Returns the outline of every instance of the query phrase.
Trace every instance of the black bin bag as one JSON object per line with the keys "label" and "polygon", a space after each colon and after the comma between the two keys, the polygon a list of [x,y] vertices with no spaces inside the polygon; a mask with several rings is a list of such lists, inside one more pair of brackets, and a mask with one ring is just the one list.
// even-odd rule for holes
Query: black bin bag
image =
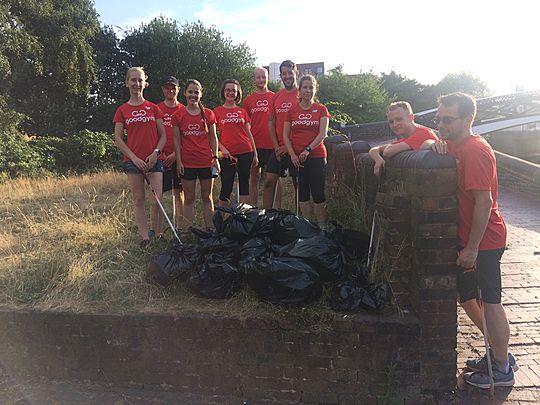
{"label": "black bin bag", "polygon": [[366,262],[369,248],[370,235],[364,232],[351,229],[344,228],[334,220],[330,222],[334,226],[334,230],[328,232],[328,237],[341,245],[347,254],[355,260]]}
{"label": "black bin bag", "polygon": [[308,220],[302,217],[295,215],[288,211],[282,210],[275,213],[273,222],[274,224],[273,231],[270,237],[275,244],[284,245],[288,244],[300,238],[309,238],[317,235],[323,231],[319,227]]}
{"label": "black bin bag", "polygon": [[241,203],[239,204],[235,204],[231,207],[216,207],[216,212],[213,218],[213,222],[217,232],[221,235],[225,235],[234,239],[245,239],[257,234],[257,232],[259,217],[264,214],[264,210],[254,208],[247,204]]}
{"label": "black bin bag", "polygon": [[249,265],[244,267],[247,275],[248,284],[256,293],[260,299],[273,303],[290,304],[298,304],[319,299],[322,293],[322,284],[319,275],[309,264],[298,258],[288,257],[276,257],[272,258],[268,258],[258,261],[252,261]]}
{"label": "black bin bag", "polygon": [[331,308],[337,311],[344,311],[346,312],[355,311],[359,309],[370,310],[383,310],[386,300],[388,287],[387,284],[368,284],[364,286],[358,286],[355,282],[347,281],[338,284],[333,288],[330,300]]}
{"label": "black bin bag", "polygon": [[198,260],[199,256],[197,252],[197,246],[193,244],[173,244],[170,250],[152,257],[146,271],[146,278],[151,281],[163,286],[167,286],[178,280],[180,281],[186,279],[189,274],[194,268]]}
{"label": "black bin bag", "polygon": [[188,286],[195,294],[208,298],[224,299],[232,297],[239,292],[242,286],[240,273],[238,269],[229,256],[216,253],[212,253],[201,258],[200,262],[192,273],[188,281]]}
{"label": "black bin bag", "polygon": [[321,232],[314,237],[303,239],[299,239],[287,245],[283,246],[280,250],[280,255],[285,256],[301,258],[310,264],[319,274],[323,282],[336,281],[345,276],[348,268],[346,265],[345,255],[342,248],[339,244],[328,238],[325,234]]}

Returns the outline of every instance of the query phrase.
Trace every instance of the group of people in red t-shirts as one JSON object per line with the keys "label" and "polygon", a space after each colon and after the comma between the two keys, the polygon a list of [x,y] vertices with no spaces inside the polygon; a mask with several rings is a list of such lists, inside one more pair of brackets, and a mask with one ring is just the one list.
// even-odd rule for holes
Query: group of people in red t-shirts
{"label": "group of people in red t-shirts", "polygon": [[280,72],[284,88],[276,93],[268,90],[268,71],[263,67],[256,68],[253,77],[257,89],[242,102],[242,91],[240,83],[233,79],[224,80],[221,90],[223,104],[212,111],[202,105],[203,87],[197,80],[189,79],[184,86],[185,106],[178,101],[180,89],[178,80],[170,75],[161,82],[164,100],[156,105],[144,99],[143,92],[148,85],[146,74],[141,67],[129,68],[126,77],[126,84],[130,92],[130,99],[117,110],[113,120],[115,124],[115,142],[124,155],[124,168],[132,191],[135,219],[143,248],[163,228],[163,221],[157,200],[153,201],[151,209],[151,227],[147,221],[144,206],[145,199],[144,182],[146,178],[160,201],[164,191],[172,190],[175,202],[175,225],[180,228],[192,225],[195,217],[195,192],[197,179],[200,184],[203,219],[207,227],[211,227],[214,208],[212,199],[213,179],[220,174],[221,184],[218,205],[223,206],[229,205],[236,176],[238,202],[258,206],[258,186],[262,169],[266,170],[264,182],[263,208],[280,208],[282,196],[281,178],[289,173],[297,193],[297,202],[302,215],[323,224],[325,220],[325,189],[326,151],[323,141],[327,133],[330,116],[326,107],[316,102],[317,80],[311,75],[303,76],[297,84],[297,66],[288,60],[281,63]]}
{"label": "group of people in red t-shirts", "polygon": [[[287,59],[280,66],[280,76],[285,88],[274,94],[268,90],[268,72],[263,67],[254,70],[255,92],[247,97],[241,108],[242,90],[237,80],[224,80],[221,90],[223,104],[212,111],[201,104],[203,89],[198,80],[188,80],[184,86],[185,106],[178,102],[179,84],[176,78],[169,76],[163,82],[164,101],[158,105],[144,100],[143,89],[148,86],[146,74],[141,67],[129,68],[125,82],[130,92],[129,101],[118,108],[114,117],[116,143],[124,155],[124,167],[132,191],[135,219],[141,239],[140,246],[145,247],[161,224],[157,200],[162,199],[162,191],[172,189],[176,197],[177,209],[176,226],[193,225],[196,181],[200,183],[203,217],[207,228],[212,225],[213,203],[212,197],[213,179],[221,174],[220,206],[228,204],[233,190],[234,178],[238,175],[238,201],[258,206],[258,185],[262,168],[266,168],[262,204],[264,208],[280,207],[282,196],[281,178],[288,172],[297,191],[298,204],[302,215],[323,224],[325,220],[325,187],[326,151],[323,141],[328,130],[330,116],[325,106],[315,102],[318,81],[308,74],[297,81],[297,67]],[[470,372],[463,375],[466,383],[487,389],[492,382],[497,386],[510,386],[514,384],[514,373],[518,368],[515,357],[508,352],[509,326],[501,300],[501,281],[500,262],[506,243],[506,227],[497,205],[498,188],[495,156],[489,144],[471,131],[476,113],[476,102],[470,95],[454,93],[440,98],[435,120],[441,139],[430,129],[416,124],[410,104],[403,101],[390,104],[387,115],[390,128],[400,139],[390,144],[374,147],[368,153],[374,161],[374,174],[379,176],[387,158],[408,150],[431,149],[438,153],[448,153],[455,157],[457,169],[458,229],[457,282],[458,298],[464,309],[480,330],[484,330],[483,321],[488,325],[490,346],[487,355],[467,362]],[[148,227],[144,206],[144,183],[146,177],[157,197],[151,208],[152,229]],[[493,359],[492,373],[488,373],[486,358]],[[482,306],[477,300],[481,296]]]}

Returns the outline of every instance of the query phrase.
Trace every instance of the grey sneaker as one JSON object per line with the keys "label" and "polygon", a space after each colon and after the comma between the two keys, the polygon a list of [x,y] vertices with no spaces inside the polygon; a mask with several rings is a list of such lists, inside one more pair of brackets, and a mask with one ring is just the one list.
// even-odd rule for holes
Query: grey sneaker
{"label": "grey sneaker", "polygon": [[[483,389],[489,389],[491,385],[490,382],[490,378],[488,374],[483,372],[468,372],[463,375],[464,381],[469,384]],[[495,387],[509,387],[513,386],[515,382],[514,375],[514,371],[510,366],[508,373],[504,373],[495,366],[492,367],[493,373],[493,379]]]}
{"label": "grey sneaker", "polygon": [[[478,358],[472,359],[467,360],[466,365],[470,370],[477,372],[487,372],[487,359],[486,355]],[[509,364],[515,373],[519,370],[519,366],[515,357],[512,353],[509,352],[508,357]],[[490,352],[492,361],[493,363],[493,353],[490,347]]]}

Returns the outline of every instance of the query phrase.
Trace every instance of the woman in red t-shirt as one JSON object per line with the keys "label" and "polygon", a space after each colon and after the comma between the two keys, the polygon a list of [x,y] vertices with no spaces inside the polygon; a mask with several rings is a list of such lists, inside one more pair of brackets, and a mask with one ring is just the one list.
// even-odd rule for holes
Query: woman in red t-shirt
{"label": "woman in red t-shirt", "polygon": [[[314,101],[317,88],[316,79],[309,74],[301,78],[299,82],[299,102],[295,104],[289,109],[284,125],[284,141],[290,156],[292,163],[298,172],[298,198],[300,210],[303,216],[310,219],[314,217],[321,226],[325,224],[326,219],[325,204],[326,199],[325,194],[326,158],[327,154],[323,141],[328,131],[330,114],[325,106]],[[313,200],[311,204],[311,196]]]}
{"label": "woman in red t-shirt", "polygon": [[204,107],[201,101],[203,88],[199,81],[190,78],[186,83],[185,88],[186,107],[174,113],[172,119],[177,167],[178,174],[182,179],[184,194],[184,211],[182,228],[193,225],[195,213],[194,209],[196,182],[197,178],[199,179],[203,209],[203,216],[206,227],[211,227],[214,208],[212,199],[213,177],[213,170],[217,177],[220,167],[217,155],[218,145],[215,126],[216,120],[212,110]]}
{"label": "woman in red t-shirt", "polygon": [[[143,94],[144,88],[148,86],[147,77],[142,67],[133,67],[127,70],[126,85],[129,89],[130,95],[128,102],[119,107],[115,114],[113,121],[115,125],[114,130],[115,143],[124,155],[124,170],[127,175],[133,198],[134,214],[139,233],[142,239],[139,245],[143,248],[147,246],[150,240],[155,234],[154,230],[159,230],[159,207],[156,200],[152,198],[151,216],[152,230],[149,230],[144,206],[145,198],[144,178],[143,173],[147,176],[153,189],[160,200],[162,199],[162,181],[163,163],[161,151],[167,141],[163,121],[163,113],[156,105],[144,99]],[[124,129],[127,133],[127,140],[124,142]]]}
{"label": "woman in red t-shirt", "polygon": [[249,203],[249,186],[250,168],[258,166],[258,158],[255,143],[251,133],[249,116],[245,110],[237,105],[242,99],[242,93],[239,81],[229,78],[222,83],[221,96],[225,103],[214,110],[220,135],[219,140],[219,149],[221,153],[221,181],[222,185],[219,200],[219,205],[224,206],[228,205],[233,186],[235,174],[238,170],[239,196],[239,202]]}

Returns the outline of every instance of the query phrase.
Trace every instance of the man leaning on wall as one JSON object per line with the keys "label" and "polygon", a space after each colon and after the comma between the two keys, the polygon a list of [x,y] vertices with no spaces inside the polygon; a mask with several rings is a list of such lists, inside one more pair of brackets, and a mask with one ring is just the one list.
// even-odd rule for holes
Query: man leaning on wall
{"label": "man leaning on wall", "polygon": [[[475,325],[482,331],[482,310],[479,299],[481,294],[489,340],[494,382],[494,386],[512,386],[514,382],[514,373],[518,367],[514,357],[508,350],[510,331],[504,308],[501,303],[501,280],[500,261],[505,248],[507,231],[505,223],[499,212],[497,203],[498,183],[495,156],[489,144],[480,136],[473,133],[472,126],[476,113],[476,101],[469,95],[462,93],[453,93],[439,98],[439,104],[435,119],[441,140],[428,142],[423,146],[441,154],[449,153],[456,161],[458,187],[457,191],[458,205],[458,251],[456,263],[459,267],[457,276],[458,294],[459,302]],[[468,384],[483,388],[490,388],[490,380],[487,365],[487,357],[467,360],[467,367],[473,371],[464,374],[464,379]]]}
{"label": "man leaning on wall", "polygon": [[414,115],[411,107],[409,103],[405,101],[398,101],[389,105],[387,112],[387,118],[391,131],[400,138],[396,141],[392,143],[374,147],[370,149],[369,156],[375,161],[374,170],[374,174],[379,176],[381,169],[385,165],[385,160],[390,158],[401,152],[409,150],[419,150],[426,140],[436,140],[438,139],[434,132],[429,128],[425,127],[414,122]]}

